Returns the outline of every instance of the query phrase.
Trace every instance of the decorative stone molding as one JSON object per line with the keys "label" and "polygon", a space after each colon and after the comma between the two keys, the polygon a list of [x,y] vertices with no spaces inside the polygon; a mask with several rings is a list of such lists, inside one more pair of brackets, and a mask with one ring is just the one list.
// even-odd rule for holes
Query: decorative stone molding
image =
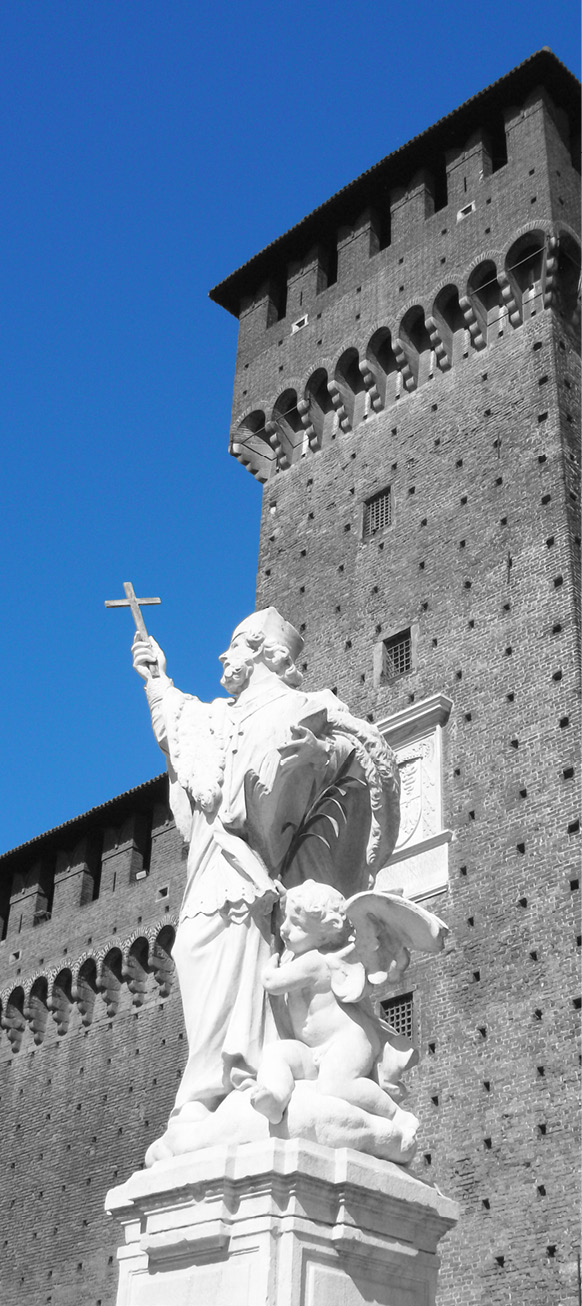
{"label": "decorative stone molding", "polygon": [[118,1251],[119,1285],[116,1306],[150,1306],[155,1301],[181,1306],[197,1301],[229,1306],[257,1306],[257,1302],[276,1302],[290,1306],[359,1306],[364,1300],[382,1306],[434,1306],[438,1272],[437,1245],[458,1218],[457,1204],[395,1164],[356,1154],[350,1149],[335,1150],[310,1143],[272,1139],[231,1148],[217,1147],[175,1158],[137,1174],[107,1194],[106,1209],[124,1227],[124,1243]]}
{"label": "decorative stone molding", "polygon": [[378,723],[378,727],[396,754],[401,776],[401,822],[399,836],[394,853],[377,878],[377,887],[386,890],[402,888],[406,896],[416,899],[428,897],[445,889],[448,882],[448,845],[454,834],[443,826],[442,797],[442,730],[448,721],[453,702],[443,694],[438,694],[412,705],[397,714]]}

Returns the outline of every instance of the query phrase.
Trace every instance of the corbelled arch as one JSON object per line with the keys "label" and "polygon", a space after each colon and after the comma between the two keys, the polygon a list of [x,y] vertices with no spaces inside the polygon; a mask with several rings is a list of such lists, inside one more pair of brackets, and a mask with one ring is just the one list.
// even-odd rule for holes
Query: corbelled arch
{"label": "corbelled arch", "polygon": [[14,987],[8,994],[3,1003],[3,1009],[0,1021],[2,1027],[6,1032],[12,1051],[16,1053],[20,1050],[26,1027],[24,1008],[25,998],[23,984]]}
{"label": "corbelled arch", "polygon": [[434,370],[433,349],[427,324],[425,309],[420,303],[415,303],[402,316],[398,330],[398,342],[407,358],[413,385],[406,388],[416,388],[423,384],[432,377]]}
{"label": "corbelled arch", "polygon": [[49,1012],[48,1001],[48,982],[45,975],[39,975],[32,984],[24,1006],[24,1015],[30,1026],[35,1044],[40,1045],[43,1041],[46,1029]]}
{"label": "corbelled arch", "polygon": [[267,407],[254,406],[243,413],[231,428],[229,452],[262,483],[267,482],[276,470],[276,456],[270,445],[267,427]]}
{"label": "corbelled arch", "polygon": [[50,980],[48,996],[48,1005],[53,1015],[59,1035],[64,1035],[68,1030],[73,1008],[73,977],[71,968],[67,966],[60,969]]}
{"label": "corbelled arch", "polygon": [[[368,386],[372,409],[376,411],[389,406],[398,399],[401,389],[401,375],[393,342],[393,333],[387,325],[381,323],[373,332],[366,347],[364,357],[373,381],[373,386]],[[365,383],[368,378],[364,376]]]}
{"label": "corbelled arch", "polygon": [[431,337],[435,346],[440,370],[446,370],[446,365],[453,367],[467,357],[470,343],[469,331],[460,301],[459,285],[449,279],[435,294],[430,320],[434,327]]}
{"label": "corbelled arch", "polygon": [[339,419],[339,425],[344,429],[355,429],[365,414],[365,387],[359,364],[359,350],[353,345],[349,345],[339,356],[335,366],[333,377],[328,386],[335,406],[342,414]]}
{"label": "corbelled arch", "polygon": [[327,368],[319,365],[307,380],[304,389],[304,398],[306,402],[309,419],[308,437],[310,445],[314,449],[319,448],[328,443],[333,433],[335,418],[335,411],[333,401],[329,389],[329,373]]}
{"label": "corbelled arch", "polygon": [[301,395],[296,385],[284,387],[273,406],[268,425],[270,443],[276,454],[280,466],[287,467],[299,460],[308,447],[305,426],[302,419],[303,405],[301,412],[298,405],[301,401]]}

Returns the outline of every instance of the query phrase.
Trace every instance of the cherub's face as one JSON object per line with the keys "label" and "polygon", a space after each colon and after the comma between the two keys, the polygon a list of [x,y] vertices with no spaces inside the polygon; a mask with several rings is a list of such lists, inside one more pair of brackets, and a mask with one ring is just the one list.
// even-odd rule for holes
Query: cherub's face
{"label": "cherub's face", "polygon": [[280,932],[287,949],[295,955],[299,955],[322,945],[326,940],[326,931],[322,925],[308,916],[302,909],[297,906],[289,905]]}

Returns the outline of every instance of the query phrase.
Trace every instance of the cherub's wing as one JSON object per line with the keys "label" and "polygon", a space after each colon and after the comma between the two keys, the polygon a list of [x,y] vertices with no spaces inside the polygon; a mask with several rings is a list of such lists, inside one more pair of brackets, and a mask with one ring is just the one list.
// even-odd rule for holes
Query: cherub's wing
{"label": "cherub's wing", "polygon": [[443,949],[449,928],[437,916],[398,894],[369,891],[354,895],[346,902],[346,913],[355,930],[354,948],[367,973],[370,984],[377,990],[397,983],[409,964],[411,950],[436,954]]}
{"label": "cherub's wing", "polygon": [[367,984],[367,978],[365,969],[352,944],[338,953],[325,954],[330,974],[332,990],[336,998],[343,1003],[357,1003],[363,997]]}

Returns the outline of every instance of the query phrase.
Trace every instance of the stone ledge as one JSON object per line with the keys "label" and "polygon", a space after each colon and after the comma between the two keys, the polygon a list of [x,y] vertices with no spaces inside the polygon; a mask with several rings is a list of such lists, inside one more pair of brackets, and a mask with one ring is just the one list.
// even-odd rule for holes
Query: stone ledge
{"label": "stone ledge", "polygon": [[437,1244],[457,1220],[456,1204],[391,1161],[382,1161],[345,1149],[335,1150],[306,1142],[272,1140],[229,1147],[216,1147],[157,1163],[152,1169],[135,1173],[126,1183],[108,1192],[105,1209],[124,1225],[125,1241],[118,1253],[120,1275],[117,1306],[186,1306],[194,1300],[208,1306],[323,1306],[355,1306],[372,1299],[380,1306],[433,1306],[438,1274]]}

